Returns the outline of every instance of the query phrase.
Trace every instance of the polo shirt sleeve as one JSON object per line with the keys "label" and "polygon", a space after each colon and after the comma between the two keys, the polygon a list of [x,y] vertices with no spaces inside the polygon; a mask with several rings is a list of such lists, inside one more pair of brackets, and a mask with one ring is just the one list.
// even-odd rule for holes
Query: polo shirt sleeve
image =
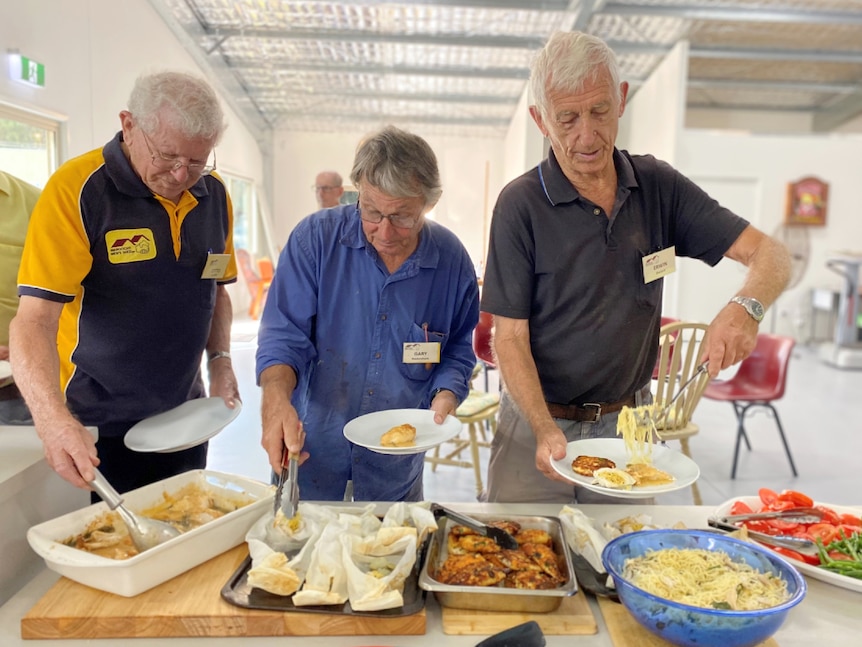
{"label": "polo shirt sleeve", "polygon": [[[93,170],[98,166],[98,162],[93,166],[86,164],[64,165],[50,178],[32,212],[18,275],[18,296],[32,296],[63,303],[72,301],[81,288],[81,283],[90,270],[93,260],[90,250],[90,241],[84,228],[79,198],[82,187]],[[96,161],[101,159],[101,149],[87,154]]]}

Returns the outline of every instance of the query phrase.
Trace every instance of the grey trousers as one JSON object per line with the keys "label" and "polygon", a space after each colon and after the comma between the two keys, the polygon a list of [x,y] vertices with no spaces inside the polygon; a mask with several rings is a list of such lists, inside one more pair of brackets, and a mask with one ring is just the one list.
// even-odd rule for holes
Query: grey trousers
{"label": "grey trousers", "polygon": [[[654,499],[624,499],[594,492],[583,487],[550,480],[535,467],[536,440],[531,428],[505,390],[502,395],[498,426],[492,442],[488,474],[488,488],[482,500],[489,502],[583,503],[646,504],[654,503]],[[568,441],[592,438],[615,438],[618,411],[601,417],[598,422],[583,422],[555,419],[555,423],[564,433]],[[640,390],[636,397],[637,404],[644,404],[651,401],[650,389],[648,384]]]}

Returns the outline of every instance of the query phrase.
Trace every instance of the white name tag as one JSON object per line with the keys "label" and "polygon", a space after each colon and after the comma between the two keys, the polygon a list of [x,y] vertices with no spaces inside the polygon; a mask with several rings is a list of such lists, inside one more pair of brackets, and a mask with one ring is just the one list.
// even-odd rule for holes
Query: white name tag
{"label": "white name tag", "polygon": [[207,257],[207,261],[201,276],[202,279],[220,279],[224,277],[230,258],[230,254],[217,254],[210,252]]}
{"label": "white name tag", "polygon": [[675,248],[673,246],[655,253],[644,256],[642,260],[645,284],[666,276],[675,272]]}
{"label": "white name tag", "polygon": [[441,344],[438,342],[416,342],[414,343],[403,343],[403,363],[415,364],[430,363],[440,363],[440,354]]}

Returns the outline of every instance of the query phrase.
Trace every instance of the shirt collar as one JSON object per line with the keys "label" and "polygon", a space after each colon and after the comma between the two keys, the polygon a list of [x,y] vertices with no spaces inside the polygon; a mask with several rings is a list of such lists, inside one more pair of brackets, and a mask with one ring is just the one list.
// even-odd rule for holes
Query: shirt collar
{"label": "shirt collar", "polygon": [[[541,162],[537,168],[540,180],[546,197],[552,206],[573,201],[580,199],[580,194],[563,172],[552,149],[549,149],[547,158]],[[618,186],[622,187],[633,188],[638,186],[632,165],[626,156],[622,155],[618,149],[614,148],[613,157],[618,179]]]}

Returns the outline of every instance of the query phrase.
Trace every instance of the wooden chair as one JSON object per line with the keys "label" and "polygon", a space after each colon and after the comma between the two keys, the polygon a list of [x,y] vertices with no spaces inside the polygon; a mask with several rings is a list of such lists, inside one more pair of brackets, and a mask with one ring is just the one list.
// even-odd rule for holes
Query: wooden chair
{"label": "wooden chair", "polygon": [[249,316],[256,321],[259,317],[272,281],[273,267],[270,259],[260,259],[257,270],[253,267],[251,256],[246,249],[236,249],[235,251],[239,265],[250,294]]}
{"label": "wooden chair", "polygon": [[[657,404],[668,403],[688,379],[694,375],[700,362],[703,341],[708,325],[700,323],[679,321],[666,324],[661,327],[659,339],[659,351],[654,384],[654,400]],[[659,421],[657,431],[662,444],[674,440],[679,440],[682,453],[690,458],[689,438],[698,433],[699,428],[691,419],[695,408],[702,396],[709,380],[709,374],[705,372],[688,387],[664,419]],[[691,487],[695,505],[701,505],[702,499],[696,482]]]}
{"label": "wooden chair", "polygon": [[751,451],[751,445],[744,424],[746,414],[754,407],[761,407],[769,410],[775,419],[781,441],[790,465],[793,476],[797,476],[797,472],[791,453],[778,413],[772,403],[784,397],[788,366],[796,340],[790,337],[767,334],[759,334],[752,354],[740,363],[738,370],[734,376],[728,380],[711,382],[704,392],[704,396],[713,400],[731,402],[738,422],[731,474],[731,479],[735,479],[741,441],[745,442],[747,448]]}
{"label": "wooden chair", "polygon": [[[471,390],[466,398],[456,410],[456,416],[466,427],[467,436],[463,436],[464,430],[457,436],[446,443],[445,454],[441,456],[441,446],[435,447],[433,451],[426,454],[425,461],[431,465],[432,472],[436,472],[436,467],[441,464],[464,468],[472,468],[474,471],[477,495],[481,495],[483,488],[479,451],[480,447],[490,447],[490,439],[486,434],[485,424],[487,424],[492,437],[496,429],[496,418],[500,405],[500,394]],[[461,457],[461,452],[470,449],[470,460]]]}

